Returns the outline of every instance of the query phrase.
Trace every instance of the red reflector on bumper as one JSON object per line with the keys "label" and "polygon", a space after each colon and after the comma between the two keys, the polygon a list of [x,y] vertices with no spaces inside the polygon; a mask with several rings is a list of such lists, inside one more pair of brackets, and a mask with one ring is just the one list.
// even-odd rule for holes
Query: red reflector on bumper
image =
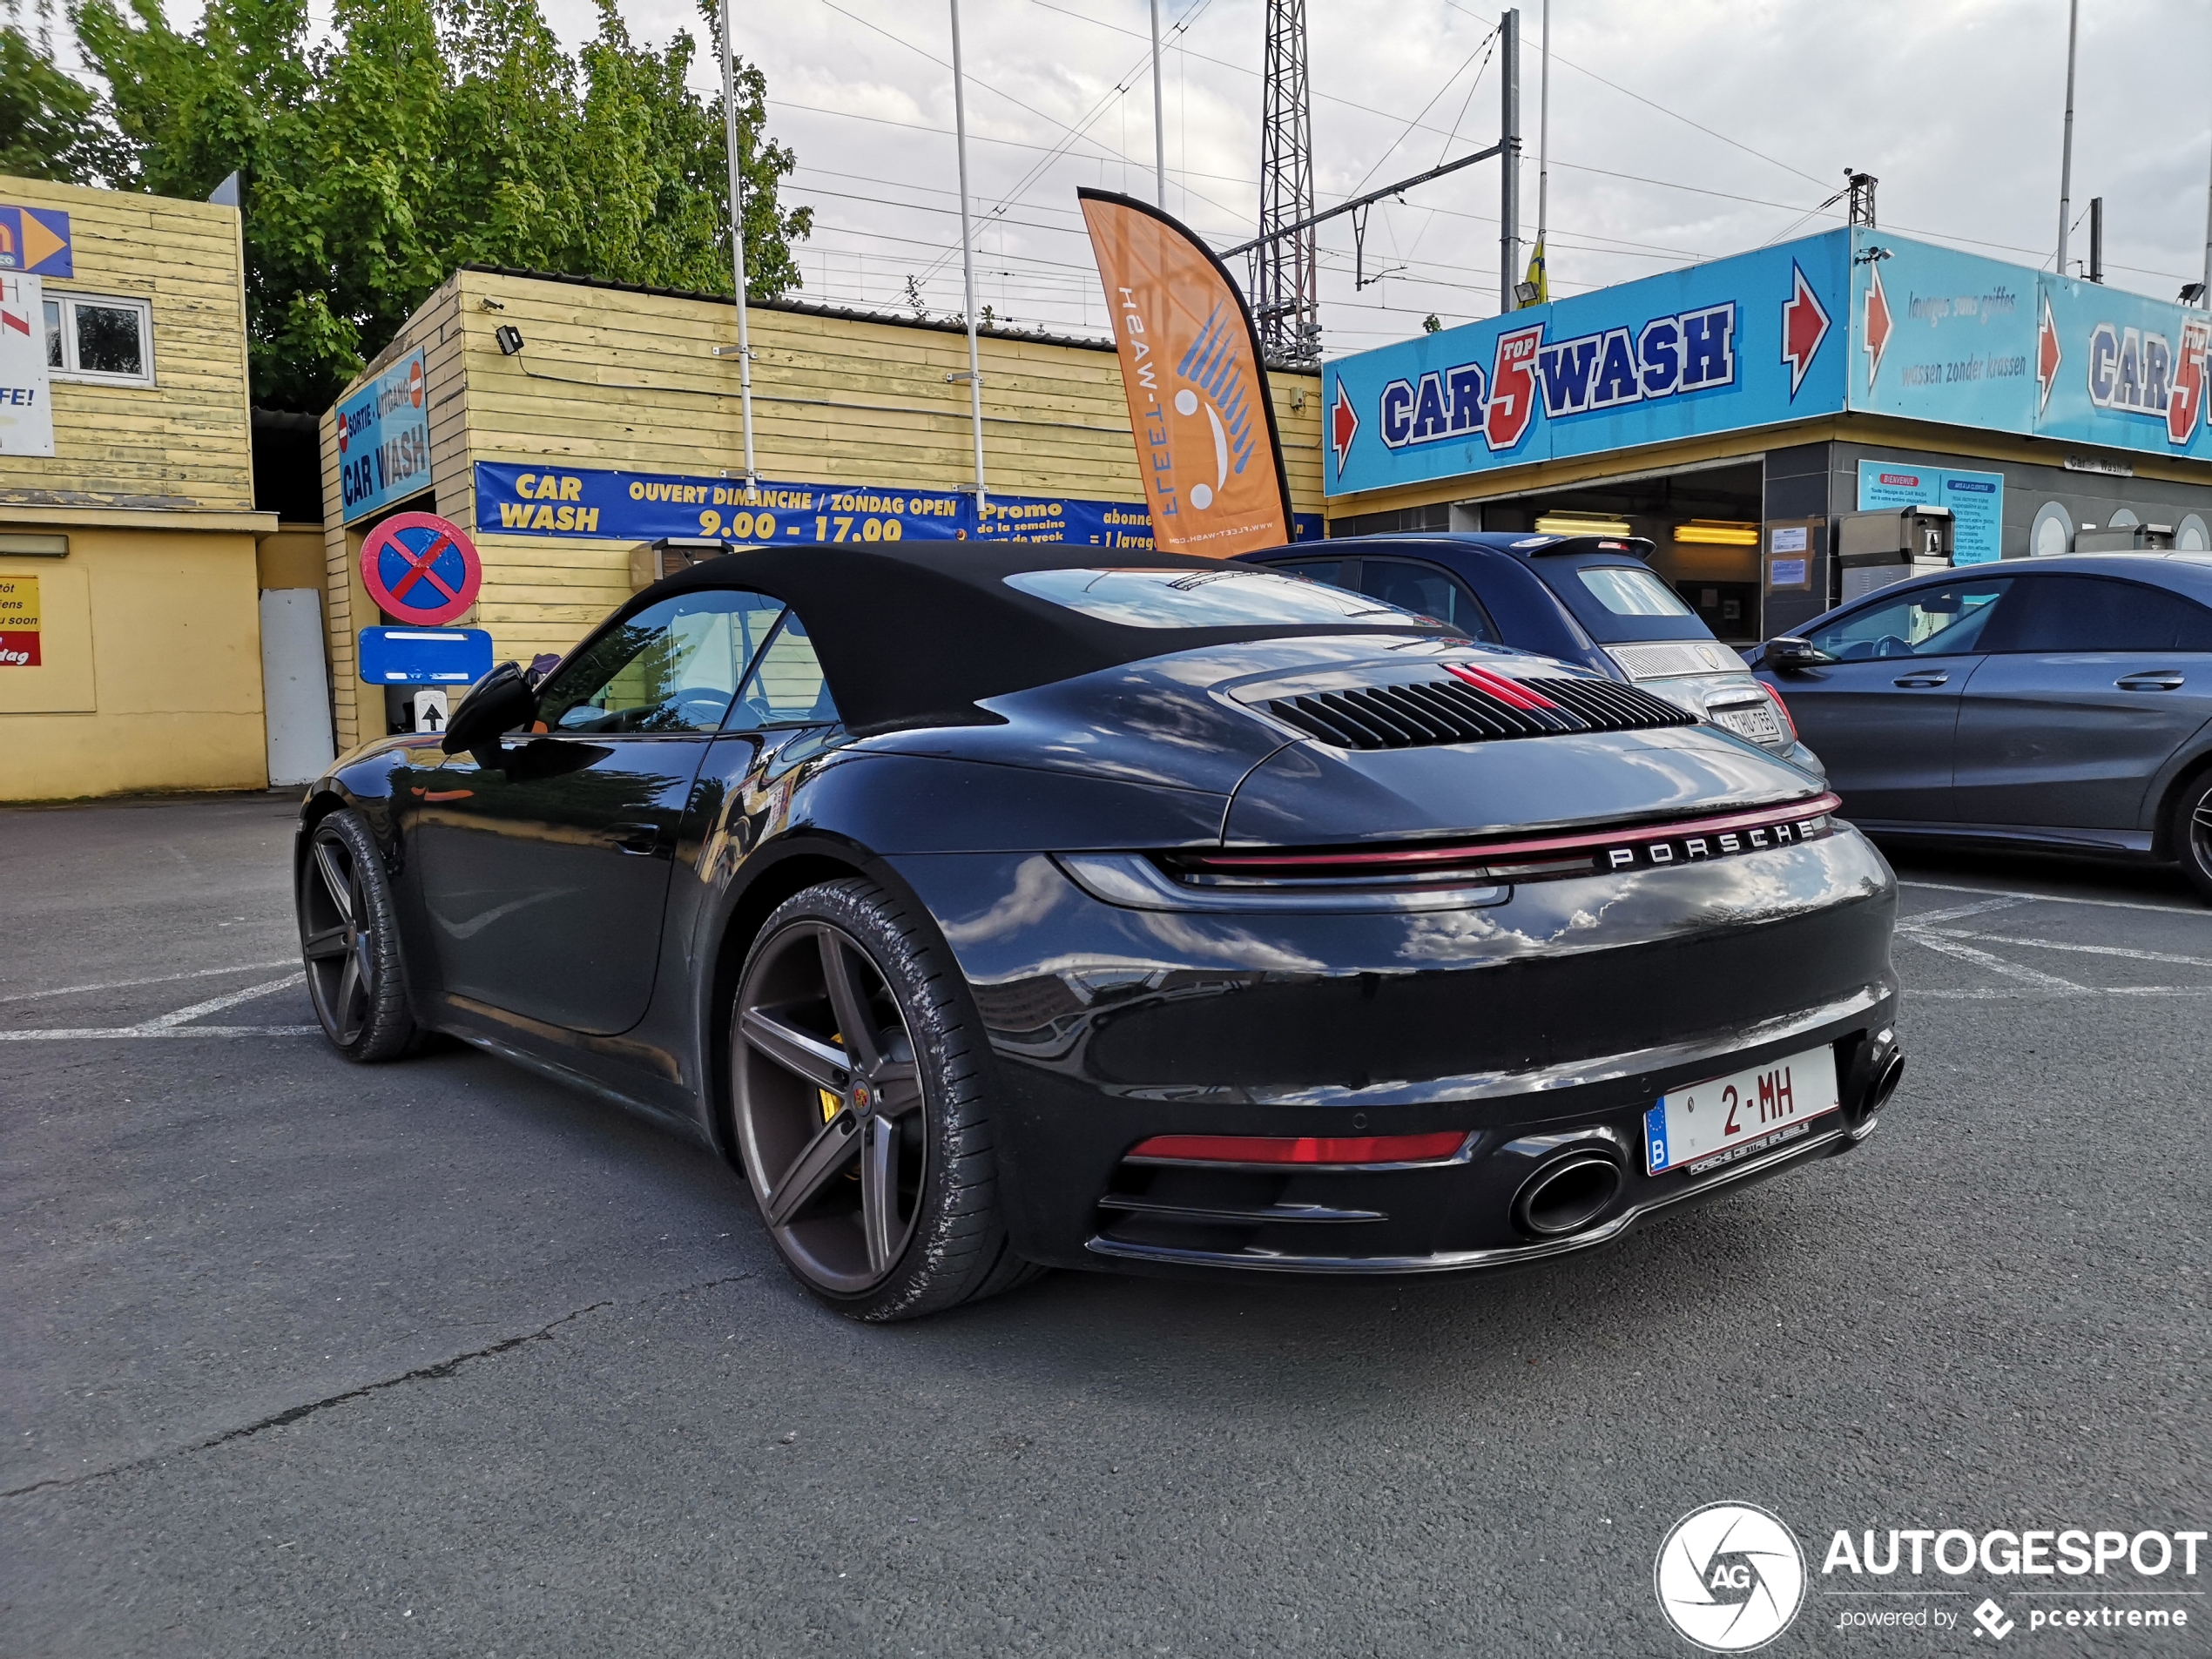
{"label": "red reflector on bumper", "polygon": [[1466,1131],[1454,1130],[1416,1135],[1360,1137],[1306,1137],[1175,1135],[1150,1137],[1136,1144],[1127,1157],[1164,1161],[1296,1164],[1376,1164],[1435,1161],[1455,1156],[1468,1137]]}

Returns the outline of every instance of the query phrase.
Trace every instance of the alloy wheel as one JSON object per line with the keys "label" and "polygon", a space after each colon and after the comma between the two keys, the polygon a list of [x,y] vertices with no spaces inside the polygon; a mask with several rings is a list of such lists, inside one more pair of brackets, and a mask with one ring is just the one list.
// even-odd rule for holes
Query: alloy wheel
{"label": "alloy wheel", "polygon": [[309,867],[303,878],[300,907],[302,947],[311,992],[320,1017],[334,1041],[342,1049],[356,1042],[370,1019],[377,990],[368,899],[355,851],[336,834],[320,831],[311,844]]}
{"label": "alloy wheel", "polygon": [[837,926],[806,920],[781,930],[752,961],[738,998],[733,1047],[737,1123],[746,1168],[768,1225],[795,1268],[825,1291],[845,1296],[864,1292],[890,1277],[914,1232],[927,1168],[926,1102],[909,1028],[884,974],[863,945]]}

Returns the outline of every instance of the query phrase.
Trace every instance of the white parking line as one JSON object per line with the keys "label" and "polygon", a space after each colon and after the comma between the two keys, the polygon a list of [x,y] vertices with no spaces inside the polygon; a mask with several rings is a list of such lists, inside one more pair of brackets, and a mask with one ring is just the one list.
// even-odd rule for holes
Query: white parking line
{"label": "white parking line", "polygon": [[1903,994],[1910,997],[1949,1000],[2004,1000],[2090,995],[2167,997],[2212,995],[2212,985],[2192,986],[2096,987],[2079,986],[2065,988],[2066,981],[2060,981],[2054,987],[2030,986],[1964,988],[1904,988]]}
{"label": "white parking line", "polygon": [[1900,879],[1899,887],[1934,891],[1978,894],[2018,900],[2074,904],[2131,909],[2212,919],[2212,907],[2196,907],[2004,890]]}
{"label": "white parking line", "polygon": [[287,1025],[283,1026],[185,1026],[154,1028],[91,1028],[0,1032],[0,1042],[30,1041],[78,1041],[82,1040],[319,1035],[322,1028],[314,1025]]}
{"label": "white parking line", "polygon": [[1961,905],[1899,917],[1898,926],[1901,928],[1919,928],[2011,907],[2023,901],[2014,897],[2000,897],[1973,904]]}
{"label": "white parking line", "polygon": [[2097,988],[2085,986],[2008,961],[1992,954],[1933,934],[1920,934],[1900,928],[1898,937],[2006,977],[2049,990],[2074,994],[2087,993]]}
{"label": "white parking line", "polygon": [[2212,958],[2137,949],[2129,948],[2059,941],[1945,928],[1928,930],[1938,937],[1956,940],[1979,940],[1986,942],[2166,964],[2212,968]]}
{"label": "white parking line", "polygon": [[219,996],[130,1026],[109,1028],[71,1028],[24,1031],[0,1031],[0,1041],[70,1041],[103,1039],[311,1035],[320,1031],[318,1026],[217,1027],[187,1023],[203,1016],[282,990],[302,981],[304,974],[297,969],[280,978]]}
{"label": "white parking line", "polygon": [[57,988],[0,995],[0,1004],[79,994],[91,994],[241,973],[260,971],[290,966],[289,959],[208,968],[162,975]]}

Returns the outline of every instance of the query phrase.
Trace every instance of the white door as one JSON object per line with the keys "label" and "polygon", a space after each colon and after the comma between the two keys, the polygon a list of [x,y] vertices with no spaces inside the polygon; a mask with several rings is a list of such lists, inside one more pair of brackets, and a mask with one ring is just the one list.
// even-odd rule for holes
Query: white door
{"label": "white door", "polygon": [[268,772],[272,787],[308,783],[320,775],[334,756],[319,592],[314,589],[265,590],[260,595]]}

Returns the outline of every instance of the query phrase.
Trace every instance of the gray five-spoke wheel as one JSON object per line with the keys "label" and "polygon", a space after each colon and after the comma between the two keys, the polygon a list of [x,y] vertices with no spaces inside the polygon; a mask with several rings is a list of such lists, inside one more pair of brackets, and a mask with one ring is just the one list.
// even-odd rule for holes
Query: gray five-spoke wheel
{"label": "gray five-spoke wheel", "polygon": [[357,1042],[372,1014],[377,988],[364,877],[355,849],[336,833],[319,832],[313,840],[300,896],[302,947],[311,992],[325,1028],[341,1048]]}
{"label": "gray five-spoke wheel", "polygon": [[867,1291],[894,1272],[914,1233],[928,1169],[927,1104],[908,1026],[884,974],[862,942],[832,923],[806,919],[782,928],[756,954],[738,994],[734,1031],[737,1124],[745,1163],[766,1221],[792,1265],[819,1288],[842,1296]]}
{"label": "gray five-spoke wheel", "polygon": [[2191,784],[2178,803],[2175,851],[2185,873],[2204,900],[2212,902],[2212,781],[2201,778]]}

